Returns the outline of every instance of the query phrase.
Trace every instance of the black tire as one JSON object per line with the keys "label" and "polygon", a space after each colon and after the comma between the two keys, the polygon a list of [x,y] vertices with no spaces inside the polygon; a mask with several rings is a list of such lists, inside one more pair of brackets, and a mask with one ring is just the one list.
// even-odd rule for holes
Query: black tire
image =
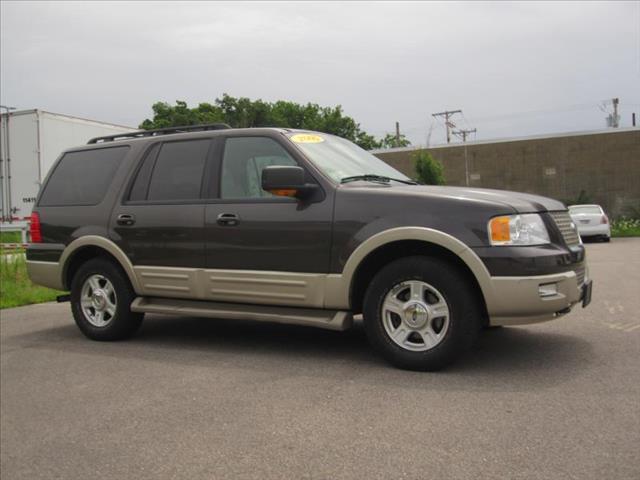
{"label": "black tire", "polygon": [[[413,256],[399,259],[387,265],[375,275],[366,292],[364,300],[364,326],[369,341],[375,350],[393,365],[403,369],[425,371],[436,371],[450,364],[465,351],[471,347],[478,336],[482,323],[482,316],[478,293],[459,268],[438,258]],[[449,309],[449,324],[439,343],[425,351],[414,351],[402,347],[391,339],[385,328],[382,309],[385,298],[395,285],[412,280],[417,280],[433,286],[444,298]]]}
{"label": "black tire", "polygon": [[610,238],[609,236],[605,236],[604,235],[603,240],[605,243],[609,243],[610,242]]}
{"label": "black tire", "polygon": [[[81,265],[73,277],[71,284],[71,308],[76,324],[85,336],[95,341],[112,341],[124,339],[133,335],[140,327],[145,314],[132,312],[130,306],[136,296],[126,275],[119,266],[104,258],[95,258]],[[100,275],[112,284],[115,295],[115,314],[109,317],[108,323],[103,326],[97,326],[91,323],[83,311],[81,303],[82,290],[86,281],[95,275]]]}

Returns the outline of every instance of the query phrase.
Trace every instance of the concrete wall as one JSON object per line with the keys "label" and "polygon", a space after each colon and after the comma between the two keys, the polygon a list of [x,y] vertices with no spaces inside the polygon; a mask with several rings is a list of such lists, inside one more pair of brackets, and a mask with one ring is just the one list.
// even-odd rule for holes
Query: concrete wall
{"label": "concrete wall", "polygon": [[[503,189],[535,193],[569,202],[575,201],[583,190],[591,202],[601,204],[609,214],[615,217],[625,215],[640,215],[640,127],[605,131],[487,142],[467,142],[466,152],[469,169],[469,186]],[[456,144],[437,146],[425,149],[443,164],[447,185],[465,185],[465,146]],[[412,156],[418,149],[406,148],[371,152],[380,158],[411,177],[415,177]]]}

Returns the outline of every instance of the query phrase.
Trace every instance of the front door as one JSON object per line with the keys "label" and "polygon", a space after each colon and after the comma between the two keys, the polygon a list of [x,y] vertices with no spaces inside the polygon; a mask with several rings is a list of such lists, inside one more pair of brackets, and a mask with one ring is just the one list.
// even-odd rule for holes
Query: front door
{"label": "front door", "polygon": [[[258,136],[227,137],[220,156],[218,188],[214,189],[218,198],[210,199],[205,211],[206,251],[206,266],[214,271],[212,275],[211,298],[228,301],[239,301],[255,303],[316,305],[318,298],[314,289],[329,271],[333,206],[333,195],[324,193],[314,201],[303,201],[293,198],[274,196],[261,189],[261,173],[263,168],[272,165],[298,165],[304,167],[294,154],[275,138]],[[307,181],[316,182],[307,168]]]}

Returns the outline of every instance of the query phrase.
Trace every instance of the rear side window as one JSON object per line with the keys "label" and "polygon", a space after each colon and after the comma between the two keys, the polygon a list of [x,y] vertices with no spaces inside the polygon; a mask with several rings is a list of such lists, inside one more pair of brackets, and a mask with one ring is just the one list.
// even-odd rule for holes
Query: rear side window
{"label": "rear side window", "polygon": [[197,140],[167,143],[163,144],[155,162],[148,189],[147,200],[154,201],[199,199],[206,160],[211,142],[208,138],[204,140]]}
{"label": "rear side window", "polygon": [[46,185],[39,202],[39,206],[69,206],[96,205],[102,201],[118,167],[128,150],[128,146],[106,148],[66,153],[58,163]]}

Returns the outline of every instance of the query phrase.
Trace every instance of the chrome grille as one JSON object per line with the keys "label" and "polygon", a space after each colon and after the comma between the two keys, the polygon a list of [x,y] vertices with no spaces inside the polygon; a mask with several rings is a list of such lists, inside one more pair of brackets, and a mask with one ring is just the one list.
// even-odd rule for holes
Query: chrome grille
{"label": "chrome grille", "polygon": [[579,287],[580,287],[584,284],[585,274],[585,270],[586,270],[584,266],[581,266],[577,268],[576,267],[575,271],[577,282]]}
{"label": "chrome grille", "polygon": [[567,211],[558,211],[556,212],[549,212],[561,233],[566,244],[570,246],[579,244],[580,242],[576,226]]}

